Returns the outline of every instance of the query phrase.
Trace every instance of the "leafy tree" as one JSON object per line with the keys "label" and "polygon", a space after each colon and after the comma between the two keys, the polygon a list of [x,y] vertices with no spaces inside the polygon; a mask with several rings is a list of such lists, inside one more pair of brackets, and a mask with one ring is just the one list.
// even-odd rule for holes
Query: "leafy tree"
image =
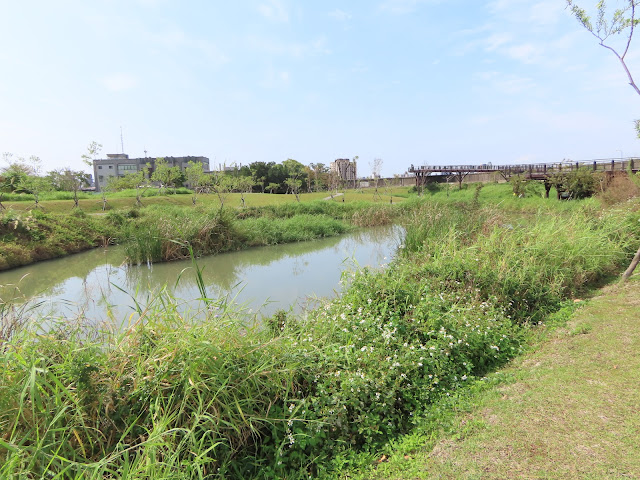
{"label": "leafy tree", "polygon": [[288,188],[295,196],[297,201],[300,202],[300,196],[299,198],[300,189],[302,185],[302,180],[298,178],[292,176],[287,178],[285,182]]}
{"label": "leafy tree", "polygon": [[88,166],[93,167],[93,162],[96,158],[103,146],[95,141],[93,141],[88,145],[86,153],[82,154],[81,157],[82,161]]}
{"label": "leafy tree", "polygon": [[[302,182],[299,188],[298,186],[298,192],[302,185],[306,182],[307,175],[305,171],[306,167],[301,163],[296,160],[292,159],[288,159],[282,162],[282,164],[286,174],[286,179],[298,179]],[[291,188],[290,185],[285,181],[285,183],[290,191]]]}
{"label": "leafy tree", "polygon": [[540,185],[537,181],[529,180],[520,175],[515,175],[510,178],[509,183],[511,184],[514,195],[520,198],[535,196],[539,196],[541,193],[540,189]]}
{"label": "leafy tree", "polygon": [[311,163],[309,166],[311,170],[311,174],[313,177],[313,191],[320,191],[326,189],[329,185],[329,168],[325,164],[321,163]]}
{"label": "leafy tree", "polygon": [[216,194],[220,202],[220,207],[221,211],[224,207],[224,204],[229,195],[235,187],[235,181],[233,176],[227,175],[221,172],[217,172],[214,177],[212,184],[212,189]]}
{"label": "leafy tree", "polygon": [[30,165],[29,166],[24,158],[13,159],[13,154],[6,152],[3,156],[4,161],[9,165],[0,170],[2,177],[0,181],[0,191],[12,193],[20,193],[20,184],[28,175],[32,175],[35,173]]}
{"label": "leafy tree", "polygon": [[151,181],[160,183],[162,191],[167,187],[175,189],[177,183],[182,176],[179,166],[170,167],[168,161],[160,156],[155,162],[155,168],[151,176]]}
{"label": "leafy tree", "polygon": [[194,193],[192,197],[192,203],[195,207],[197,199],[197,196],[205,187],[208,181],[208,176],[204,173],[203,164],[200,162],[196,162],[190,161],[185,169],[185,177],[187,182]]}
{"label": "leafy tree", "polygon": [[249,165],[250,171],[252,176],[256,182],[261,188],[262,193],[264,193],[267,184],[271,181],[269,178],[269,170],[276,163],[272,162],[267,163],[258,161],[259,162],[254,162]]}
{"label": "leafy tree", "polygon": [[28,162],[28,168],[32,173],[21,178],[18,187],[19,190],[33,195],[35,204],[34,208],[42,208],[39,203],[40,199],[40,194],[46,192],[53,190],[53,186],[49,178],[47,177],[40,176],[41,164],[40,158],[36,156],[30,156]]}
{"label": "leafy tree", "polygon": [[245,207],[245,194],[250,193],[255,185],[255,182],[251,176],[242,176],[235,179],[235,188],[240,192],[241,196],[242,207]]}
{"label": "leafy tree", "polygon": [[270,183],[266,186],[266,190],[268,190],[271,195],[275,189],[276,190],[280,188],[280,185],[277,183],[272,183],[274,182]]}
{"label": "leafy tree", "polygon": [[[598,41],[600,45],[613,53],[619,61],[627,76],[630,85],[640,96],[640,89],[636,84],[632,75],[626,63],[626,57],[629,51],[635,27],[640,20],[635,18],[635,10],[640,2],[636,0],[625,0],[623,8],[616,9],[609,17],[607,10],[606,2],[602,0],[596,4],[597,11],[595,24],[585,10],[578,5],[574,0],[566,0],[567,6],[582,26],[592,34]],[[624,34],[626,37],[620,49],[611,45],[611,41],[617,36]],[[636,133],[640,138],[640,120],[635,120]]]}
{"label": "leafy tree", "polygon": [[49,177],[54,189],[61,191],[66,191],[73,192],[74,205],[73,208],[79,208],[78,193],[84,186],[89,186],[89,174],[81,171],[75,171],[68,169],[61,170],[56,170],[49,172]]}
{"label": "leafy tree", "polygon": [[[611,51],[619,60],[627,76],[630,85],[639,96],[640,90],[636,84],[626,62],[626,56],[629,51],[635,28],[639,20],[635,18],[635,10],[640,2],[636,0],[624,0],[625,8],[616,9],[609,18],[607,14],[606,4],[604,0],[600,0],[597,5],[597,19],[594,27],[589,15],[573,0],[566,0],[568,7],[577,19],[599,42],[601,46]],[[631,275],[640,261],[640,248],[639,248],[627,270],[623,274],[622,281],[626,281]],[[623,44],[623,50],[615,49],[609,42],[611,38],[623,34],[627,36]],[[635,120],[636,133],[640,138],[640,120]]]}
{"label": "leafy tree", "polygon": [[276,191],[284,192],[286,188],[285,182],[288,176],[285,167],[281,164],[274,164],[269,168],[268,175],[267,183],[274,183],[278,185]]}
{"label": "leafy tree", "polygon": [[109,177],[107,184],[107,189],[110,191],[119,191],[129,189],[136,189],[136,206],[143,206],[141,199],[146,191],[151,187],[151,183],[149,177],[150,164],[148,162],[142,170],[132,173],[127,174],[121,177]]}

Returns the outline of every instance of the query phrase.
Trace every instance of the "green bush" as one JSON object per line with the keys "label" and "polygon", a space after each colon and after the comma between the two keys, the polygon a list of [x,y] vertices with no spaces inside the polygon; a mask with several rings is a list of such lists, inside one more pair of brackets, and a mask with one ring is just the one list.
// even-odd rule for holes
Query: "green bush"
{"label": "green bush", "polygon": [[133,263],[142,263],[175,260],[189,258],[192,253],[198,256],[223,252],[238,248],[243,245],[243,239],[236,229],[232,215],[224,209],[195,209],[191,208],[153,205],[142,210],[136,209],[132,210],[126,215],[128,219],[122,224],[122,240],[127,258]]}
{"label": "green bush", "polygon": [[289,218],[249,218],[239,222],[238,227],[249,246],[266,245],[271,245],[301,241],[306,241],[324,237],[335,236],[346,232],[349,228],[346,224],[325,215],[298,214]]}

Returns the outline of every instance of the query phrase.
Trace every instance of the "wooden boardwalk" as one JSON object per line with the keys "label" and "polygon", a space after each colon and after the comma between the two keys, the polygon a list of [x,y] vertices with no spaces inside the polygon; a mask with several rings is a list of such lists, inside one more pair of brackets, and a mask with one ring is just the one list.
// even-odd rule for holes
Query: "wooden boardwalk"
{"label": "wooden boardwalk", "polygon": [[444,176],[455,179],[461,184],[466,176],[473,173],[499,173],[506,181],[515,175],[521,175],[527,179],[547,181],[552,175],[563,172],[568,172],[578,169],[588,169],[595,172],[604,172],[612,176],[617,172],[625,172],[628,168],[637,173],[640,163],[640,159],[634,158],[620,158],[618,159],[600,159],[585,161],[527,164],[507,165],[494,165],[490,163],[477,165],[445,165],[439,166],[429,165],[417,166],[411,165],[407,172],[415,174],[416,186],[421,187],[427,183],[430,176]]}

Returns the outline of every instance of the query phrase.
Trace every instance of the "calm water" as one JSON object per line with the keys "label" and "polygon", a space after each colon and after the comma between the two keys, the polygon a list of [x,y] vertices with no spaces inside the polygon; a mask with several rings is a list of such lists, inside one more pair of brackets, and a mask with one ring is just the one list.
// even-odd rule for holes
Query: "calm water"
{"label": "calm water", "polygon": [[[334,296],[338,290],[342,272],[365,266],[377,267],[388,262],[401,241],[403,230],[399,227],[383,227],[359,231],[344,236],[308,242],[257,248],[198,259],[209,297],[229,299],[244,305],[253,312],[268,315],[279,309],[293,308],[298,311],[318,298]],[[42,301],[47,313],[72,318],[82,311],[87,318],[96,322],[106,320],[108,309],[112,312],[114,321],[123,322],[134,313],[135,301],[144,306],[164,288],[183,301],[183,310],[196,306],[200,294],[195,281],[195,271],[190,261],[161,263],[150,266],[125,266],[123,251],[116,246],[105,249],[98,249],[64,258],[40,263],[0,274],[0,299],[7,301],[14,298]]]}

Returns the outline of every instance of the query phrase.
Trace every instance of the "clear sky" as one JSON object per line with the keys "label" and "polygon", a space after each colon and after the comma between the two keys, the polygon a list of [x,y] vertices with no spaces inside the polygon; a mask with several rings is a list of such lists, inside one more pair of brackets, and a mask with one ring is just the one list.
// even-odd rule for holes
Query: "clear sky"
{"label": "clear sky", "polygon": [[[631,89],[617,60],[583,29],[565,8],[565,0],[233,0],[0,0],[0,151],[22,156],[39,155],[45,170],[64,167],[82,168],[80,157],[93,139],[104,146],[102,153],[121,153],[120,126],[124,134],[124,151],[131,156],[164,156],[205,155],[213,165],[294,159],[306,164],[360,156],[358,175],[367,175],[374,157],[383,159],[382,174],[403,173],[411,164],[550,162],[640,155],[640,140],[636,139],[632,121],[640,116],[640,97]],[[640,42],[638,38],[628,57],[629,67],[640,77]],[[597,0],[583,0],[586,7]]]}

